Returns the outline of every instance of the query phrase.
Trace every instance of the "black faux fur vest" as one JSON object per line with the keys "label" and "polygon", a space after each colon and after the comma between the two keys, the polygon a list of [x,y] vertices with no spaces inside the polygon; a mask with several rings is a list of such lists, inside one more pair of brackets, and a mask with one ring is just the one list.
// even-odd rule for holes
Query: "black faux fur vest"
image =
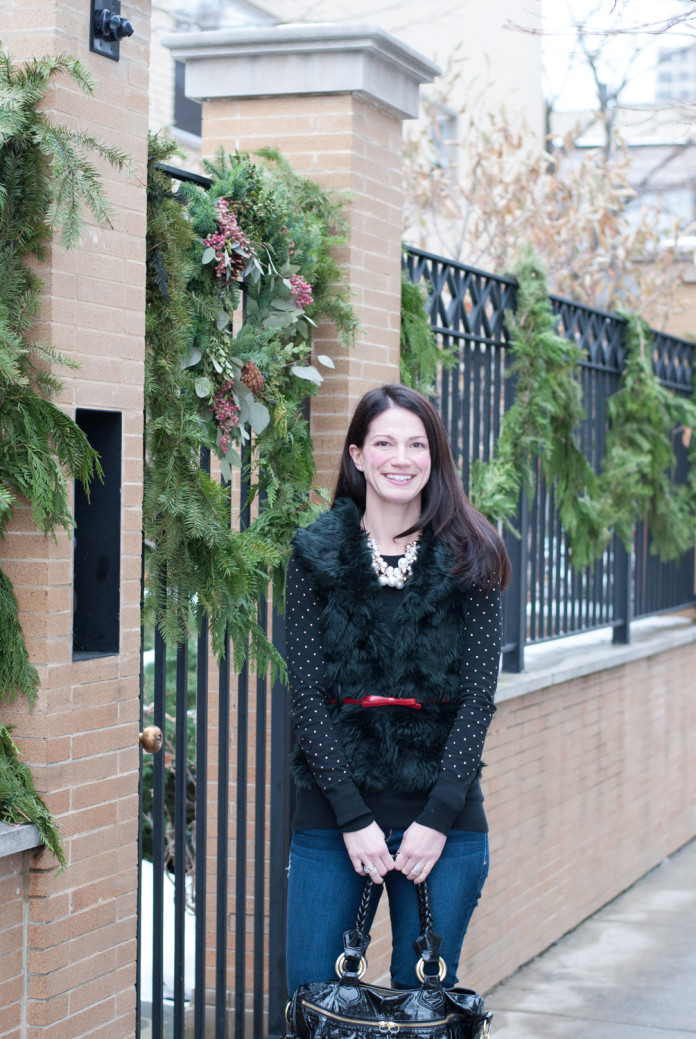
{"label": "black faux fur vest", "polygon": [[[430,789],[438,778],[443,749],[460,703],[459,689],[467,588],[450,575],[451,555],[449,548],[428,530],[423,532],[414,570],[403,590],[395,616],[393,636],[380,616],[380,586],[371,565],[371,556],[360,523],[359,509],[351,499],[341,499],[308,528],[297,532],[294,543],[297,560],[310,578],[322,603],[321,629],[326,665],[326,697],[336,730],[348,758],[356,784],[364,793],[392,788],[406,793]],[[371,694],[416,699],[422,708],[390,706],[368,707],[344,702]],[[312,778],[306,759],[299,749],[294,754],[293,776],[300,785],[311,786]]]}

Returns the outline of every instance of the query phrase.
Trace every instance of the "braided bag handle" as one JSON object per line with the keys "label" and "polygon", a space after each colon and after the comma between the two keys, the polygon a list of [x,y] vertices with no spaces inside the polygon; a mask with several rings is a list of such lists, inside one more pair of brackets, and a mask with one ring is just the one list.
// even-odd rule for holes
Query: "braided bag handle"
{"label": "braided bag handle", "polygon": [[[342,983],[355,985],[363,975],[367,967],[366,952],[372,938],[367,930],[367,921],[374,892],[377,888],[377,900],[381,895],[383,884],[375,884],[368,878],[363,889],[354,927],[343,933],[344,950],[336,962],[336,971]],[[428,988],[439,987],[446,973],[446,966],[440,955],[441,937],[435,933],[430,893],[427,881],[416,885],[420,926],[420,933],[413,945],[420,957],[416,967],[416,973],[423,986]],[[432,971],[432,965],[437,965],[438,971]],[[430,965],[431,971],[425,970]]]}

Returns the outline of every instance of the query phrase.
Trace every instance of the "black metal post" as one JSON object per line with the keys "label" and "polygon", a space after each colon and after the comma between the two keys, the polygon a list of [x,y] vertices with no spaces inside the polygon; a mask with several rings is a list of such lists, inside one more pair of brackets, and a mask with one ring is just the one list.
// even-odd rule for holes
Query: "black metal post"
{"label": "black metal post", "polygon": [[185,920],[186,908],[186,848],[187,826],[187,784],[188,762],[187,757],[188,711],[188,644],[185,642],[177,647],[176,662],[175,783],[174,842],[174,1005],[174,1039],[184,1039]]}
{"label": "black metal post", "polygon": [[[287,869],[290,841],[290,825],[292,810],[292,790],[288,777],[289,771],[288,762],[291,744],[291,724],[287,691],[281,681],[276,681],[271,689],[272,711],[270,757],[270,785],[269,948],[268,1035],[274,1039],[285,1035],[284,1012],[286,1001],[286,911]],[[274,608],[272,624],[273,644],[283,653],[285,643],[285,618]]]}
{"label": "black metal post", "polygon": [[154,640],[155,659],[154,666],[154,724],[161,729],[163,737],[163,750],[153,758],[153,817],[152,821],[153,839],[152,865],[153,871],[153,939],[152,962],[152,1039],[163,1039],[164,1032],[163,1009],[163,935],[164,913],[164,826],[165,804],[165,763],[164,742],[166,734],[166,645],[159,631],[155,627]]}
{"label": "black metal post", "polygon": [[526,640],[527,622],[526,610],[527,604],[528,540],[528,510],[526,495],[521,493],[516,522],[516,527],[519,537],[507,531],[504,536],[511,564],[511,579],[510,586],[503,598],[503,670],[518,673],[524,670],[524,649]]}
{"label": "black metal post", "polygon": [[194,1039],[205,1039],[206,987],[206,940],[207,862],[207,752],[208,730],[208,619],[204,618],[198,640],[196,686],[196,801],[195,834],[196,861],[195,866],[195,970],[194,993]]}
{"label": "black metal post", "polygon": [[229,729],[230,719],[230,686],[229,677],[230,639],[227,631],[225,641],[225,651],[219,667],[218,751],[218,797],[217,868],[216,901],[216,962],[215,985],[215,1039],[224,1039],[227,1035],[226,995],[227,991],[227,914],[228,880],[229,755],[230,739]]}
{"label": "black metal post", "polygon": [[614,533],[613,538],[613,559],[614,563],[613,582],[613,627],[612,640],[614,644],[630,644],[630,627],[632,608],[632,558],[619,537]]}

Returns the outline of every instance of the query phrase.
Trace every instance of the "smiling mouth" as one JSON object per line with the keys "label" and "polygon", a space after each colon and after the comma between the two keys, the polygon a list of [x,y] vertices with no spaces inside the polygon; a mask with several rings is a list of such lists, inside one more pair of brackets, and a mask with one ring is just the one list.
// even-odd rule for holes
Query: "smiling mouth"
{"label": "smiling mouth", "polygon": [[384,474],[386,478],[392,483],[405,484],[409,482],[413,479],[413,474],[406,474],[402,475],[396,474]]}

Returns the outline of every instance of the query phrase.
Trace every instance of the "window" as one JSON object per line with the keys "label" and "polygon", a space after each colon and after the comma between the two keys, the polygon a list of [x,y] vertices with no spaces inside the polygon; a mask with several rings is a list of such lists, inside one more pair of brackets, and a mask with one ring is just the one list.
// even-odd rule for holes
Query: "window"
{"label": "window", "polygon": [[175,61],[175,87],[174,110],[174,124],[176,128],[197,136],[201,136],[202,118],[202,104],[185,96],[185,63],[181,61]]}

